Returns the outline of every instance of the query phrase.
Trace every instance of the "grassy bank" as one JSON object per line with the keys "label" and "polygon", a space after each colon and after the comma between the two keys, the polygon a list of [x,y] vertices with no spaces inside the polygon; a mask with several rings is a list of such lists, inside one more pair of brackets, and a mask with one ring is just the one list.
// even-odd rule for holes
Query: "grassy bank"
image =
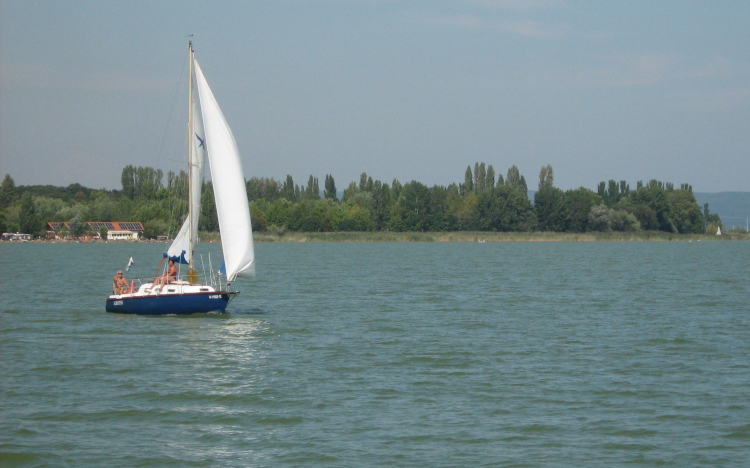
{"label": "grassy bank", "polygon": [[[709,241],[750,240],[750,236],[746,233],[736,233],[719,236],[688,234],[673,234],[662,232],[601,233],[597,232],[581,233],[534,232],[530,233],[502,232],[460,232],[326,232],[320,233],[288,232],[281,234],[262,232],[254,232],[254,238],[255,242],[473,242],[484,241],[489,242],[566,241]],[[201,241],[220,241],[218,233],[200,233]]]}

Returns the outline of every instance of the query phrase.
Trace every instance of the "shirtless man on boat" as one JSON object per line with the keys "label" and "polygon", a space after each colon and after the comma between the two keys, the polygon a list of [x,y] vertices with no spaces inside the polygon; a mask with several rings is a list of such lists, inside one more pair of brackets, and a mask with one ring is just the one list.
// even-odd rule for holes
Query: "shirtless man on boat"
{"label": "shirtless man on boat", "polygon": [[129,285],[127,280],[124,277],[122,271],[118,271],[116,275],[113,278],[113,287],[115,294],[127,294],[135,292],[135,281],[132,281]]}

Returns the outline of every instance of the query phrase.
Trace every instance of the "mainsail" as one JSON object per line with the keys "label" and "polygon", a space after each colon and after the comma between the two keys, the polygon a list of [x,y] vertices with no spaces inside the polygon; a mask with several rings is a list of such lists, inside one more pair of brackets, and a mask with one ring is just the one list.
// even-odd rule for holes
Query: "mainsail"
{"label": "mainsail", "polygon": [[227,280],[231,283],[238,276],[254,276],[254,253],[250,215],[243,172],[235,139],[213,95],[197,62],[194,60],[196,81],[202,114],[205,134],[205,144],[212,178]]}

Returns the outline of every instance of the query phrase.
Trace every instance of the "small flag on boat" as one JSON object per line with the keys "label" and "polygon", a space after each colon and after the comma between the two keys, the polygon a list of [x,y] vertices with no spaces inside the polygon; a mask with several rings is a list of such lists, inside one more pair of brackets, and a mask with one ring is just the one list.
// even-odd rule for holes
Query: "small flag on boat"
{"label": "small flag on boat", "polygon": [[127,266],[126,267],[126,271],[129,271],[129,269],[134,263],[134,261],[132,257],[131,257],[128,262]]}

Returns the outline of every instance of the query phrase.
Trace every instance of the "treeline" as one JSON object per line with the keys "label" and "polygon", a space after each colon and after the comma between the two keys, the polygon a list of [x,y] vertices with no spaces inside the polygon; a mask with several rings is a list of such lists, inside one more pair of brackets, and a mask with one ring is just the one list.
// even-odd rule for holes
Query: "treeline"
{"label": "treeline", "polygon": [[[281,182],[270,178],[251,178],[245,182],[254,230],[281,233],[288,231],[318,232],[331,231],[513,231],[520,232],[543,231],[565,232],[658,230],[676,233],[701,233],[714,230],[722,224],[717,214],[710,213],[706,204],[701,211],[688,183],[675,188],[673,184],[658,181],[638,182],[634,190],[624,181],[600,182],[595,192],[585,187],[564,191],[554,186],[554,174],[551,166],[542,167],[533,203],[529,199],[527,181],[515,165],[509,168],[505,177],[484,163],[475,163],[473,170],[468,165],[462,183],[429,187],[417,181],[402,183],[395,179],[389,184],[362,173],[359,182],[350,182],[339,199],[335,181],[331,175],[326,175],[322,189],[317,178],[311,175],[305,185],[295,184],[291,175]],[[76,184],[63,188],[44,186],[17,187],[8,174],[0,186],[0,227],[4,231],[16,231],[42,235],[49,221],[76,221],[71,225],[82,226],[81,221],[139,221],[145,224],[144,236],[175,235],[187,211],[187,173],[167,171],[166,180],[161,169],[127,166],[122,171],[122,190],[91,190]],[[211,182],[206,182],[201,200],[200,231],[217,231],[218,226]]]}

